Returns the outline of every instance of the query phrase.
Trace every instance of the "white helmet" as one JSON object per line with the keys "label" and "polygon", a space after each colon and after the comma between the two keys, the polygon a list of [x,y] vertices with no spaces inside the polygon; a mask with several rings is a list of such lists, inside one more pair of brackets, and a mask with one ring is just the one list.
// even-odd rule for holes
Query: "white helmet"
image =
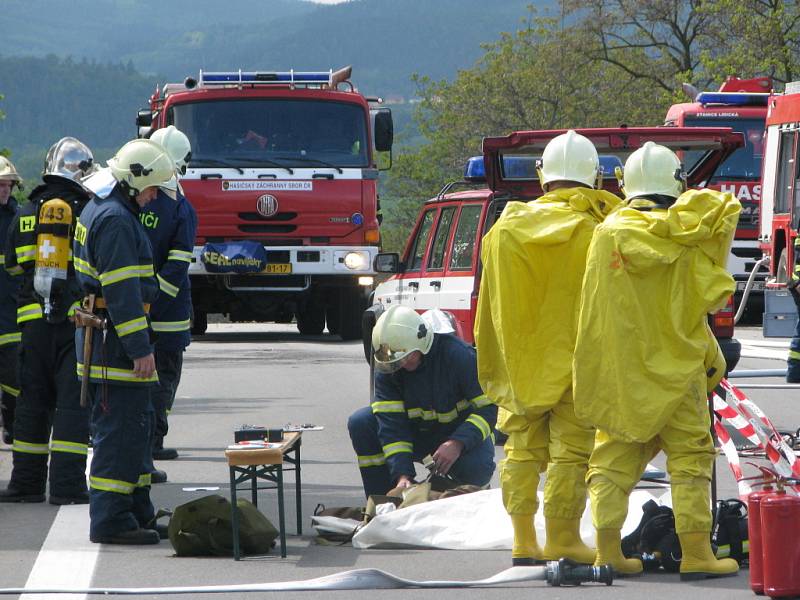
{"label": "white helmet", "polygon": [[18,187],[22,187],[22,180],[12,162],[7,158],[1,155],[0,156],[0,180],[7,181],[11,181],[17,184]]}
{"label": "white helmet", "polygon": [[581,183],[589,187],[600,188],[602,175],[597,151],[590,140],[572,130],[570,130],[554,138],[545,147],[538,173],[542,188],[546,193],[548,184],[555,181],[568,181]]}
{"label": "white helmet", "polygon": [[174,162],[177,172],[184,175],[191,156],[191,145],[187,136],[173,125],[169,125],[168,127],[159,129],[154,132],[150,138],[153,141],[163,146]]}
{"label": "white helmet", "polygon": [[623,174],[624,182],[620,185],[627,201],[644,196],[658,195],[676,198],[681,195],[686,188],[686,177],[679,159],[673,151],[664,146],[649,141],[629,156],[625,164]]}
{"label": "white helmet", "polygon": [[403,306],[396,305],[391,307],[379,317],[372,332],[372,344],[374,351],[375,367],[382,372],[390,373],[399,369],[404,358],[415,351],[419,351],[424,355],[429,352],[433,342],[434,332],[425,322],[420,315],[410,308]]}
{"label": "white helmet", "polygon": [[87,146],[75,138],[71,137],[64,137],[51,146],[45,159],[43,174],[45,176],[52,175],[72,180],[78,181],[93,172],[95,168],[93,154]]}
{"label": "white helmet", "polygon": [[107,163],[114,177],[118,182],[126,184],[135,195],[149,187],[165,185],[175,173],[174,163],[162,146],[148,139],[135,139],[125,144]]}

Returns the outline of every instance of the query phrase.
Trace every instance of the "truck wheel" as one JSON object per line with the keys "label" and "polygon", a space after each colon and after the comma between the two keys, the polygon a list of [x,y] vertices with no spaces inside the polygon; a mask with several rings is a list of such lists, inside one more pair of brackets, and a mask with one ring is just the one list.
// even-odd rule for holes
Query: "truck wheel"
{"label": "truck wheel", "polygon": [[297,326],[299,332],[304,335],[318,335],[322,334],[325,324],[325,312],[323,306],[316,304],[308,304],[303,310],[299,310],[296,314]]}
{"label": "truck wheel", "polygon": [[344,288],[340,291],[340,307],[339,314],[340,318],[339,323],[338,333],[344,341],[359,339],[362,337],[362,316],[366,306],[366,301],[360,287],[350,287]]}
{"label": "truck wheel", "polygon": [[208,325],[207,313],[203,311],[193,311],[191,326],[191,335],[202,335],[206,333]]}

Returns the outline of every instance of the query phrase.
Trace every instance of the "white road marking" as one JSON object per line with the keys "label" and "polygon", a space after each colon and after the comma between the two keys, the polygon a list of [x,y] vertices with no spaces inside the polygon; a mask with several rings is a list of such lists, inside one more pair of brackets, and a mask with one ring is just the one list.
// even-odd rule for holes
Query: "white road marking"
{"label": "white road marking", "polygon": [[[94,571],[99,555],[101,544],[94,544],[89,541],[89,505],[70,505],[60,507],[25,585],[25,589],[55,588],[87,588],[91,586]],[[25,594],[25,600],[84,600],[88,597],[84,594]]]}
{"label": "white road marking", "polygon": [[[89,542],[89,505],[71,505],[60,507],[35,562],[25,586],[26,589],[49,588],[57,587],[66,588],[90,588],[101,545]],[[25,594],[25,600],[86,600],[86,594]],[[88,480],[93,449],[89,447],[85,472]]]}

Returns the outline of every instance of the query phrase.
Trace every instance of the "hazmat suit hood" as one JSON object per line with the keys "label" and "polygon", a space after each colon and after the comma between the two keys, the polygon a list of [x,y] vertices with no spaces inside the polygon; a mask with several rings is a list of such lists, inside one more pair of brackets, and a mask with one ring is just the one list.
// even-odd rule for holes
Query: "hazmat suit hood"
{"label": "hazmat suit hood", "polygon": [[524,414],[533,407],[553,407],[572,384],[571,364],[576,332],[581,283],[585,268],[586,254],[595,227],[622,202],[619,198],[607,191],[576,187],[552,191],[529,203],[509,202],[501,216],[483,239],[481,253],[483,266],[475,328],[480,383],[487,396],[504,409],[500,414]]}
{"label": "hazmat suit hood", "polygon": [[531,242],[543,245],[561,244],[569,240],[574,234],[576,228],[589,217],[599,223],[615,208],[621,205],[622,201],[616,196],[604,190],[596,190],[589,188],[576,187],[554,190],[527,204],[528,208],[536,206],[534,210],[523,209],[524,204],[514,202],[508,204],[503,216],[509,219],[523,221],[534,218],[536,227],[525,228],[525,234]]}
{"label": "hazmat suit hood", "polygon": [[717,343],[707,324],[707,315],[724,306],[736,286],[724,266],[742,206],[732,195],[711,190],[689,191],[683,194],[670,208],[641,211],[627,207],[619,209],[597,227],[587,257],[573,367],[576,415],[622,441],[646,442],[661,430],[674,410],[688,397],[702,403],[707,403],[705,357]]}

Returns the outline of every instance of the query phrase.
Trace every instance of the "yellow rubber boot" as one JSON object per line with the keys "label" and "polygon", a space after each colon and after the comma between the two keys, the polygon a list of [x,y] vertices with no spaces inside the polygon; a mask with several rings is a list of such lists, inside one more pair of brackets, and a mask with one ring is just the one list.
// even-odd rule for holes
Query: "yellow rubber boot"
{"label": "yellow rubber boot", "polygon": [[691,581],[714,577],[721,577],[737,575],[739,568],[738,563],[733,559],[727,558],[717,559],[712,551],[709,532],[691,532],[678,534],[681,546],[682,556],[680,571],[680,577],[682,581]]}
{"label": "yellow rubber boot", "polygon": [[531,566],[544,563],[543,558],[542,551],[537,541],[534,525],[534,514],[516,514],[511,516],[514,535],[512,550],[512,566]]}
{"label": "yellow rubber boot", "polygon": [[564,518],[546,517],[546,538],[543,555],[546,560],[558,560],[562,558],[568,558],[579,563],[590,564],[595,563],[596,551],[584,544],[580,536],[580,518]]}
{"label": "yellow rubber boot", "polygon": [[638,575],[642,573],[643,567],[641,560],[632,558],[625,558],[621,550],[621,534],[619,529],[599,529],[597,532],[597,553],[594,566],[610,565],[614,570],[615,574],[622,577]]}

